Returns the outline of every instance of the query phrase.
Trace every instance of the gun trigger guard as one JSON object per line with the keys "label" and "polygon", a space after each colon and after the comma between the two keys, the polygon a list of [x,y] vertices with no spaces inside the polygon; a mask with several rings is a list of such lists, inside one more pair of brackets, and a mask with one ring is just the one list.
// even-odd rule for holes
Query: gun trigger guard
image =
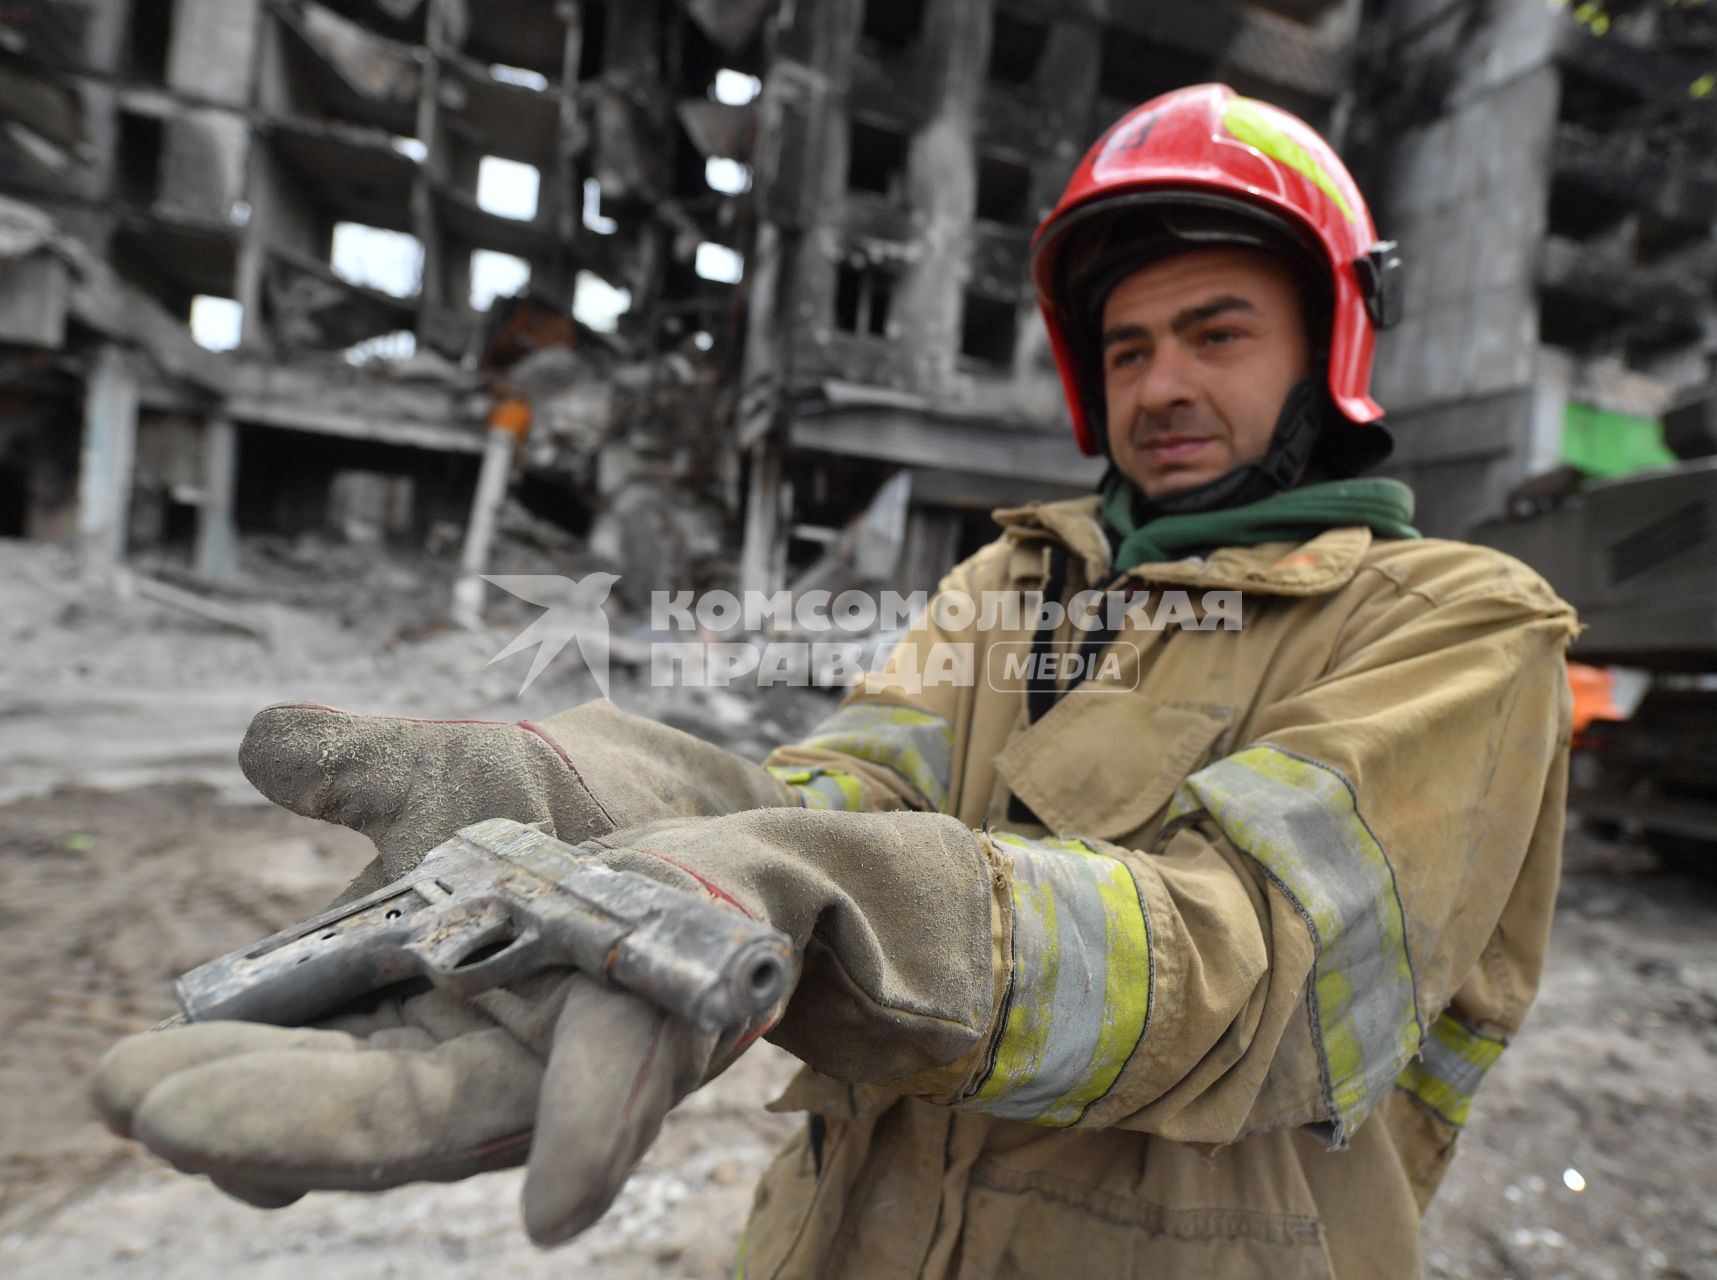
{"label": "gun trigger guard", "polygon": [[442,916],[433,934],[407,945],[422,963],[423,971],[437,987],[457,997],[465,998],[527,976],[540,966],[535,957],[542,939],[534,924],[527,921],[523,929],[516,928],[511,910],[503,903],[493,900]]}

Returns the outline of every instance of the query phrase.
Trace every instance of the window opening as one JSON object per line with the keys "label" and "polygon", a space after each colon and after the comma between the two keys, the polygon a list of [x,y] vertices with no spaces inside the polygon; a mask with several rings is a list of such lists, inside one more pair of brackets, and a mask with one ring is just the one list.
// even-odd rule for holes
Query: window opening
{"label": "window opening", "polygon": [[748,191],[751,186],[751,169],[743,163],[723,157],[708,157],[705,166],[705,181],[711,189],[724,194],[737,195]]}
{"label": "window opening", "polygon": [[594,3],[585,3],[579,6],[579,18],[582,28],[580,37],[578,78],[579,82],[588,82],[600,76],[605,66],[605,46],[607,11],[608,6],[605,0],[598,0]]}
{"label": "window opening", "polygon": [[510,220],[531,221],[537,214],[541,178],[540,171],[530,165],[493,156],[484,156],[479,160],[476,190],[477,205],[484,211]]}
{"label": "window opening", "polygon": [[893,274],[875,265],[867,264],[841,263],[838,268],[835,307],[835,324],[842,331],[866,336],[887,337],[894,282]]}
{"label": "window opening", "polygon": [[1031,186],[1031,171],[1028,165],[1020,161],[991,153],[979,153],[977,167],[976,218],[1012,225],[1026,225],[1032,221],[1030,204]]}
{"label": "window opening", "polygon": [[117,168],[115,175],[117,194],[125,202],[141,205],[152,205],[159,193],[160,172],[163,147],[163,122],[155,117],[123,112],[119,115]]}
{"label": "window opening", "polygon": [[716,72],[711,91],[714,100],[726,105],[741,106],[751,103],[762,91],[762,82],[760,78],[734,69],[724,68]]}
{"label": "window opening", "polygon": [[576,276],[572,313],[577,320],[591,329],[603,332],[616,332],[620,317],[629,311],[631,303],[630,292],[623,288],[617,288],[593,272],[580,270]]}
{"label": "window opening", "polygon": [[192,298],[189,319],[192,336],[198,344],[212,351],[227,351],[238,347],[242,333],[243,307],[237,300],[206,295],[197,295]]}
{"label": "window opening", "polygon": [[470,305],[474,311],[486,311],[497,298],[516,296],[528,286],[531,273],[530,264],[516,256],[479,248],[472,253],[470,271]]}
{"label": "window opening", "polygon": [[154,84],[165,83],[172,39],[174,0],[135,0],[131,10],[129,38],[126,46],[125,67],[132,79]]}
{"label": "window opening", "polygon": [[424,254],[422,244],[411,234],[342,221],[334,226],[330,260],[333,273],[350,283],[374,289],[398,298],[407,298],[417,294],[421,284]]}
{"label": "window opening", "polygon": [[547,91],[550,82],[547,76],[538,71],[501,64],[491,64],[488,69],[490,77],[497,82],[538,92]]}
{"label": "window opening", "polygon": [[865,0],[861,39],[866,44],[878,49],[893,52],[904,50],[916,41],[921,33],[924,4],[922,0]]}
{"label": "window opening", "polygon": [[992,79],[1002,82],[1024,84],[1033,79],[1040,64],[1047,36],[1047,26],[1043,23],[999,11],[993,17],[989,72]]}
{"label": "window opening", "polygon": [[853,191],[877,193],[897,202],[903,197],[909,142],[909,136],[900,130],[855,119],[850,122],[849,143],[848,188]]}
{"label": "window opening", "polygon": [[965,295],[960,348],[962,355],[1001,368],[1011,367],[1014,356],[1018,307],[1013,300],[998,298],[968,291]]}
{"label": "window opening", "polygon": [[596,234],[607,235],[615,233],[619,227],[616,220],[602,213],[602,197],[599,182],[594,178],[587,178],[583,184],[582,226]]}
{"label": "window opening", "polygon": [[693,266],[697,275],[703,279],[718,283],[738,284],[743,276],[743,257],[735,250],[713,242],[706,241],[698,245]]}

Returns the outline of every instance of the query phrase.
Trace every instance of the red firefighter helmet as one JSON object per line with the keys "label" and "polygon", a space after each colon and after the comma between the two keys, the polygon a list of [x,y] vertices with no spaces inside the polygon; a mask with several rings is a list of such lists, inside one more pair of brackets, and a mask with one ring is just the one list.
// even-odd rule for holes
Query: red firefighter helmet
{"label": "red firefighter helmet", "polygon": [[1142,266],[1153,253],[1140,242],[1157,241],[1162,254],[1215,244],[1250,244],[1286,253],[1328,288],[1328,388],[1337,410],[1356,426],[1376,422],[1384,412],[1368,393],[1376,331],[1395,323],[1400,307],[1400,259],[1393,242],[1379,242],[1367,205],[1341,159],[1309,125],[1284,110],[1240,95],[1226,85],[1208,84],[1174,90],[1134,109],[1108,130],[1085,155],[1059,202],[1033,235],[1031,270],[1080,448],[1089,455],[1100,452],[1103,405],[1097,332],[1099,316],[1088,309],[1103,259]]}

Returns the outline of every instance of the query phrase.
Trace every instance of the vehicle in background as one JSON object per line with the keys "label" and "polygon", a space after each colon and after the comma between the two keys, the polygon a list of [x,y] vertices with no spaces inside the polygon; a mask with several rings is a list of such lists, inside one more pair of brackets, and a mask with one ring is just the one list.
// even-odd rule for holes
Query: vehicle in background
{"label": "vehicle in background", "polygon": [[[1717,850],[1717,455],[1717,386],[1713,384],[1665,415],[1665,439],[1683,460],[1675,465],[1588,483],[1550,498],[1539,488],[1535,505],[1474,527],[1468,538],[1513,555],[1535,568],[1578,610],[1584,627],[1571,650],[1571,673],[1584,724],[1577,726],[1570,809],[1604,834],[1636,833],[1668,861],[1710,863]],[[1575,663],[1612,669],[1609,689],[1573,667]]]}

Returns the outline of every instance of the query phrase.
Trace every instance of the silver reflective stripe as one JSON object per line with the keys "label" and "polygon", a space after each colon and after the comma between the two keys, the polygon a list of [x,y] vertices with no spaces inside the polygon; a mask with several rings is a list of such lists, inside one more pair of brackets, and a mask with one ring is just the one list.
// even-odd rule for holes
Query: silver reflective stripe
{"label": "silver reflective stripe", "polygon": [[1507,1042],[1475,1031],[1447,1010],[1435,1020],[1420,1049],[1419,1057],[1405,1067],[1395,1083],[1422,1104],[1456,1127],[1467,1124],[1472,1099],[1484,1076],[1500,1057]]}
{"label": "silver reflective stripe", "polygon": [[1268,744],[1245,749],[1196,773],[1184,783],[1170,808],[1169,821],[1202,811],[1287,894],[1307,923],[1317,952],[1309,999],[1337,1142],[1344,1142],[1395,1080],[1424,1038],[1401,906],[1389,861],[1359,811],[1352,786],[1339,771]]}
{"label": "silver reflective stripe", "polygon": [[1421,1048],[1420,1058],[1424,1066],[1439,1079],[1453,1089],[1470,1097],[1476,1090],[1487,1071],[1487,1065],[1467,1061],[1452,1049],[1444,1046],[1433,1036],[1427,1038]]}
{"label": "silver reflective stripe", "polygon": [[973,1094],[959,1105],[998,1116],[1056,1126],[1074,1125],[1112,1087],[1143,1037],[1151,1006],[1152,978],[1149,932],[1143,901],[1126,865],[1070,839],[1033,840],[999,832],[991,837],[998,851],[1008,854],[1012,869],[1012,973],[1007,1000],[988,1073]]}
{"label": "silver reflective stripe", "polygon": [[856,812],[864,810],[862,788],[859,779],[849,773],[821,767],[768,766],[766,770],[794,791],[803,807],[812,809]]}
{"label": "silver reflective stripe", "polygon": [[797,746],[837,752],[889,768],[920,793],[932,810],[944,810],[950,782],[953,735],[952,723],[942,717],[900,705],[878,702],[860,702],[839,709]]}

